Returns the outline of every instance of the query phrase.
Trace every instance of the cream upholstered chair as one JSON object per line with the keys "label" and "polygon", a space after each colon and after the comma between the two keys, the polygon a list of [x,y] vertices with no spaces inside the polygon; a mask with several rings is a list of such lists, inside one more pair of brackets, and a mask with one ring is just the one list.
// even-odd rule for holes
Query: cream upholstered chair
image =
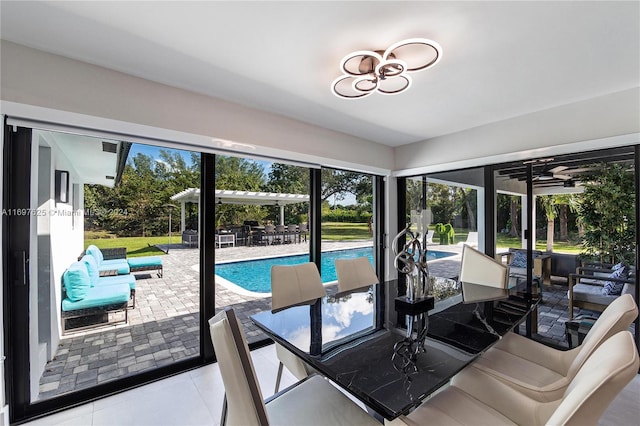
{"label": "cream upholstered chair", "polygon": [[[300,264],[288,266],[274,265],[271,269],[272,303],[272,310],[277,311],[295,305],[312,302],[319,298],[326,296],[326,292],[322,283],[317,267],[314,263],[309,262]],[[312,370],[298,357],[277,343],[275,347],[277,356],[279,360],[279,364],[275,388],[278,393],[284,365],[299,380],[305,379]]]}
{"label": "cream upholstered chair", "polygon": [[485,374],[475,368],[466,368],[453,378],[450,386],[427,401],[407,416],[402,416],[387,424],[394,425],[480,425],[596,425],[604,412],[612,401],[633,378],[637,374],[640,362],[632,335],[627,331],[622,331],[604,342],[582,366],[566,389],[556,399],[546,402],[539,401],[519,392],[514,392],[512,388],[493,376]]}
{"label": "cream upholstered chair", "polygon": [[464,245],[462,255],[459,277],[459,281],[499,288],[507,288],[508,282],[508,271],[506,266],[487,255],[467,245]]}
{"label": "cream upholstered chair", "polygon": [[540,401],[549,401],[557,399],[563,393],[578,371],[593,352],[609,338],[620,331],[627,330],[638,314],[638,308],[630,294],[620,297],[610,304],[590,329],[581,345],[568,351],[557,350],[514,333],[508,333],[495,345],[476,360],[470,367],[491,375],[516,390]]}
{"label": "cream upholstered chair", "polygon": [[349,291],[379,283],[379,280],[368,258],[366,257],[358,257],[360,258],[348,259],[335,259],[335,266],[338,282],[338,286],[339,292],[344,292]]}
{"label": "cream upholstered chair", "polygon": [[379,424],[371,417],[326,380],[318,376],[314,376],[276,395],[265,403],[263,399],[245,338],[232,308],[227,308],[209,320],[210,332],[225,389],[225,396],[223,406],[221,424],[249,426],[254,425],[265,426],[271,424],[308,425],[345,424],[372,425]]}

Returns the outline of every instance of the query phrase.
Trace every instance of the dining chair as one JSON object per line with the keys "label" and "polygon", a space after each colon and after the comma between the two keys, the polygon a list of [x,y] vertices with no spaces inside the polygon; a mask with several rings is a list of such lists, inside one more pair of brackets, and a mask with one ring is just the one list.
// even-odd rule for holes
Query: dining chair
{"label": "dining chair", "polygon": [[267,245],[268,245],[272,244],[274,239],[275,233],[275,225],[271,225],[267,224],[269,225],[265,225],[264,233],[266,240]]}
{"label": "dining chair", "polygon": [[472,364],[472,368],[493,376],[512,388],[534,399],[545,401],[557,399],[562,394],[583,365],[599,346],[620,331],[627,330],[639,313],[632,295],[624,295],[612,302],[594,323],[580,346],[566,351],[554,349],[512,332],[506,333],[499,342],[481,356]]}
{"label": "dining chair", "polygon": [[210,333],[225,390],[221,420],[220,425],[264,426],[271,425],[323,425],[332,424],[375,425],[379,423],[325,379],[315,375],[288,388],[264,401],[245,337],[232,308],[227,307],[209,320]]}
{"label": "dining chair", "polygon": [[500,288],[508,288],[508,278],[507,267],[493,258],[468,245],[464,245],[462,253],[461,263],[459,277],[459,281],[466,282],[474,284]]}
{"label": "dining chair", "polygon": [[427,424],[434,425],[476,425],[480,424],[505,425],[597,425],[600,418],[612,401],[637,374],[640,362],[633,337],[629,331],[621,331],[602,344],[582,366],[565,390],[554,399],[547,401],[539,401],[519,392],[514,392],[512,388],[494,376],[486,374],[476,368],[466,368],[452,378],[451,385],[428,400],[407,416],[401,416],[393,421],[384,423],[391,426]]}
{"label": "dining chair", "polygon": [[[271,272],[272,300],[271,304],[274,311],[304,303],[309,303],[327,295],[316,265],[309,262],[295,265],[272,265]],[[308,376],[313,370],[298,357],[276,342],[275,347],[279,363],[275,389],[278,393],[284,365],[295,376],[297,380],[301,380]]]}
{"label": "dining chair", "polygon": [[276,241],[280,244],[284,244],[285,234],[286,228],[284,225],[278,224],[279,225],[275,225],[275,234],[274,241]]}
{"label": "dining chair", "polygon": [[296,224],[288,224],[286,228],[287,243],[296,243],[298,239],[298,225]]}
{"label": "dining chair", "polygon": [[380,281],[376,274],[368,257],[360,257],[352,259],[335,259],[335,268],[337,276],[339,293],[349,291],[379,283]]}

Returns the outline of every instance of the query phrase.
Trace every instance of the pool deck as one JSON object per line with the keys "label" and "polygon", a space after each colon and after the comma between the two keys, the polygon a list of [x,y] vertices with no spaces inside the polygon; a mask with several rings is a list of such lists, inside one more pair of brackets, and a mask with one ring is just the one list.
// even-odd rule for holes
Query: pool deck
{"label": "pool deck", "polygon": [[[74,390],[86,388],[111,380],[162,366],[197,355],[199,351],[199,311],[200,303],[199,280],[199,250],[178,245],[166,247],[170,252],[163,257],[164,275],[161,279],[154,274],[143,273],[136,275],[136,308],[130,311],[128,324],[107,327],[97,330],[66,336],[61,340],[55,358],[47,364],[40,381],[40,400]],[[249,343],[261,340],[265,337],[248,318],[253,314],[270,308],[270,298],[250,296],[233,291],[223,285],[215,285],[215,309],[232,306],[243,324]],[[562,344],[564,340],[564,323],[567,317],[566,287],[553,287],[545,289],[545,298],[539,312],[540,320],[539,331],[541,335]],[[277,256],[309,253],[308,243],[276,246],[258,247],[227,247],[216,250],[217,263]],[[430,261],[429,265],[430,273],[435,276],[454,277],[458,275],[461,247],[432,245],[433,250],[455,252],[456,256]],[[366,241],[347,242],[323,242],[322,251],[361,247],[372,244]]]}

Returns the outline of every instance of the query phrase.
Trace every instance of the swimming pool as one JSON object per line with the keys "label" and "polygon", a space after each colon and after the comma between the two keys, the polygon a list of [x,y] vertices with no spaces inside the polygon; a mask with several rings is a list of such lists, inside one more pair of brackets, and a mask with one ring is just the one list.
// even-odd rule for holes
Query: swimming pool
{"label": "swimming pool", "polygon": [[[271,293],[270,273],[272,265],[291,265],[308,262],[310,256],[306,254],[263,259],[243,261],[215,265],[216,275],[250,292],[265,293]],[[322,267],[321,272],[323,284],[337,280],[334,263],[336,259],[346,259],[366,256],[373,264],[373,246],[353,249],[324,252],[322,254]],[[429,250],[428,254],[429,260],[433,260],[454,255],[454,253]]]}

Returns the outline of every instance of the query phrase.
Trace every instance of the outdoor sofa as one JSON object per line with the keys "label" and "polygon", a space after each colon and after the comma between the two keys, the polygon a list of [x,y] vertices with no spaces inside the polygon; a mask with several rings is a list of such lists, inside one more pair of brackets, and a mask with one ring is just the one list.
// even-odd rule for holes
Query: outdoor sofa
{"label": "outdoor sofa", "polygon": [[625,294],[630,294],[635,297],[635,277],[632,273],[634,268],[623,264],[611,265],[606,264],[602,265],[591,265],[577,268],[576,273],[569,274],[568,282],[569,288],[567,294],[569,302],[569,318],[573,320],[573,308],[577,307],[594,311],[601,312],[614,300]]}
{"label": "outdoor sofa", "polygon": [[[124,275],[109,277],[100,277],[97,268],[87,266],[94,260],[89,256],[85,256],[83,260],[75,262],[64,272],[62,280],[62,295],[61,312],[63,334],[70,330],[69,321],[74,320],[78,323],[84,318],[96,318],[108,321],[109,313],[124,312],[124,317],[122,322],[126,323],[128,319],[128,302],[135,294],[132,290],[135,286],[135,278],[131,275]],[[96,325],[94,321],[85,322],[85,326],[73,327],[75,331]]]}
{"label": "outdoor sofa", "polygon": [[146,256],[131,258],[126,257],[127,253],[125,248],[100,249],[94,245],[90,245],[81,256],[90,255],[94,258],[101,276],[116,275],[122,275],[132,273],[148,271],[157,271],[158,278],[163,276],[163,269],[162,258],[159,256]]}

